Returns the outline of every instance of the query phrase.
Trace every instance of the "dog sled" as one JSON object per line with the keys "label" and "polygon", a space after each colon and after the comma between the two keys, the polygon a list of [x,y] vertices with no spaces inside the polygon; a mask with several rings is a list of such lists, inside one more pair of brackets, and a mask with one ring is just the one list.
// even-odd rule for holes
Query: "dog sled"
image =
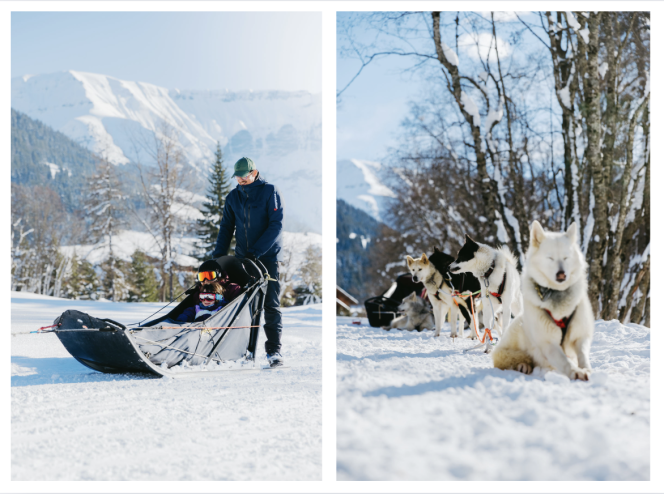
{"label": "dog sled", "polygon": [[364,303],[369,323],[373,327],[389,326],[391,321],[399,314],[398,308],[404,298],[414,292],[421,297],[424,290],[424,285],[420,282],[414,282],[412,278],[411,274],[403,274],[398,276],[389,289],[379,296],[367,299]]}
{"label": "dog sled", "polygon": [[259,370],[255,358],[260,322],[268,280],[267,270],[260,262],[256,265],[251,260],[225,256],[216,260],[219,268],[227,273],[231,281],[243,287],[241,293],[227,305],[204,321],[188,323],[177,322],[176,318],[187,308],[197,304],[197,293],[191,293],[167,314],[136,327],[129,327],[110,319],[98,319],[81,312],[70,310],[66,311],[56,319],[52,330],[72,356],[82,364],[94,370],[106,373],[144,373],[158,376],[187,377],[200,372],[226,372],[230,370]]}

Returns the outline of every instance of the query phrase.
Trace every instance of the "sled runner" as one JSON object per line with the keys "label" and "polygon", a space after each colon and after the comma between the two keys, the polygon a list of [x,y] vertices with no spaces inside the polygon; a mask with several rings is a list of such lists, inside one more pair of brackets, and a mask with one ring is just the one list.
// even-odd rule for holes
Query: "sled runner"
{"label": "sled runner", "polygon": [[372,327],[389,326],[390,322],[398,315],[398,308],[404,298],[414,292],[420,297],[424,288],[424,284],[413,282],[411,274],[403,274],[398,276],[396,280],[389,289],[379,296],[370,298],[364,302],[368,320]]}
{"label": "sled runner", "polygon": [[[198,303],[197,293],[191,293],[167,314],[137,327],[128,327],[109,319],[98,319],[78,311],[70,310],[66,311],[54,321],[54,332],[70,354],[78,361],[89,368],[106,373],[119,373],[136,372],[162,376],[183,377],[199,372],[205,374],[231,370],[258,370],[255,359],[260,320],[268,281],[265,267],[258,261],[259,266],[247,259],[241,259],[231,256],[225,256],[216,260],[219,268],[227,273],[231,281],[243,287],[242,292],[225,307],[204,321],[184,323],[175,320],[185,309]],[[201,370],[187,370],[193,366],[201,366]]]}

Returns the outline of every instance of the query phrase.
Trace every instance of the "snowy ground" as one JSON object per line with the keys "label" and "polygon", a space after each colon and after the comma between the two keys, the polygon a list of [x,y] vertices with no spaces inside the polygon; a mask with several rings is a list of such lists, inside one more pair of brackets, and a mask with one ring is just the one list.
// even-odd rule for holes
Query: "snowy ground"
{"label": "snowy ground", "polygon": [[432,332],[387,331],[370,327],[364,318],[361,326],[353,325],[350,318],[339,317],[337,332],[337,457],[338,480],[649,480],[650,473],[650,329],[632,324],[625,326],[616,321],[597,321],[590,361],[595,369],[590,382],[572,382],[559,374],[539,372],[532,376],[492,368],[490,356],[478,352],[462,354],[462,349],[472,346],[470,340],[454,341],[449,338],[449,326],[435,339]]}
{"label": "snowy ground", "polygon": [[[186,379],[155,378],[97,373],[80,364],[71,357],[53,334],[23,334],[49,324],[66,309],[76,309],[125,323],[138,322],[158,309],[162,304],[131,304],[76,301],[12,292],[11,356],[12,480],[320,480],[322,423],[321,392],[321,305],[284,309],[283,355],[291,369],[254,372],[232,372],[223,376]],[[264,337],[262,330],[258,348],[263,349]],[[261,362],[266,363],[264,351],[258,354]]]}

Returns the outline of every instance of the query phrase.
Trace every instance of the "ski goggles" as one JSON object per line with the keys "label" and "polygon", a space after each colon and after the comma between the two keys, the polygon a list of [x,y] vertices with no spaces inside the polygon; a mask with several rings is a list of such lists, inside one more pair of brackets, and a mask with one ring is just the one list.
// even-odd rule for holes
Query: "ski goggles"
{"label": "ski goggles", "polygon": [[199,296],[199,298],[201,302],[208,301],[215,301],[216,299],[216,294],[214,293],[200,293]]}
{"label": "ski goggles", "polygon": [[219,274],[215,271],[206,271],[202,272],[198,272],[198,280],[202,282],[203,281],[207,280],[212,281],[217,279],[218,275]]}

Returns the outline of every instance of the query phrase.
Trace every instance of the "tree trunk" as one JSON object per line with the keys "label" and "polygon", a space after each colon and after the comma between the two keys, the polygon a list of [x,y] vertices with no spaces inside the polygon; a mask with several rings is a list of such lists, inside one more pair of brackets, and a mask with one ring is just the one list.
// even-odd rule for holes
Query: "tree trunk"
{"label": "tree trunk", "polygon": [[[601,140],[601,115],[598,56],[599,48],[599,29],[602,13],[589,12],[588,24],[587,65],[583,80],[584,88],[587,136],[588,140],[586,155],[586,159],[594,184],[593,192],[595,203],[593,211],[594,221],[594,226],[591,236],[587,257],[590,261],[589,278],[589,294],[595,318],[599,318],[600,306],[600,295],[602,291],[602,268],[603,256],[607,246],[608,226],[607,201],[609,184],[605,182],[606,176],[602,164],[600,144]],[[583,43],[579,35],[579,44]]]}

